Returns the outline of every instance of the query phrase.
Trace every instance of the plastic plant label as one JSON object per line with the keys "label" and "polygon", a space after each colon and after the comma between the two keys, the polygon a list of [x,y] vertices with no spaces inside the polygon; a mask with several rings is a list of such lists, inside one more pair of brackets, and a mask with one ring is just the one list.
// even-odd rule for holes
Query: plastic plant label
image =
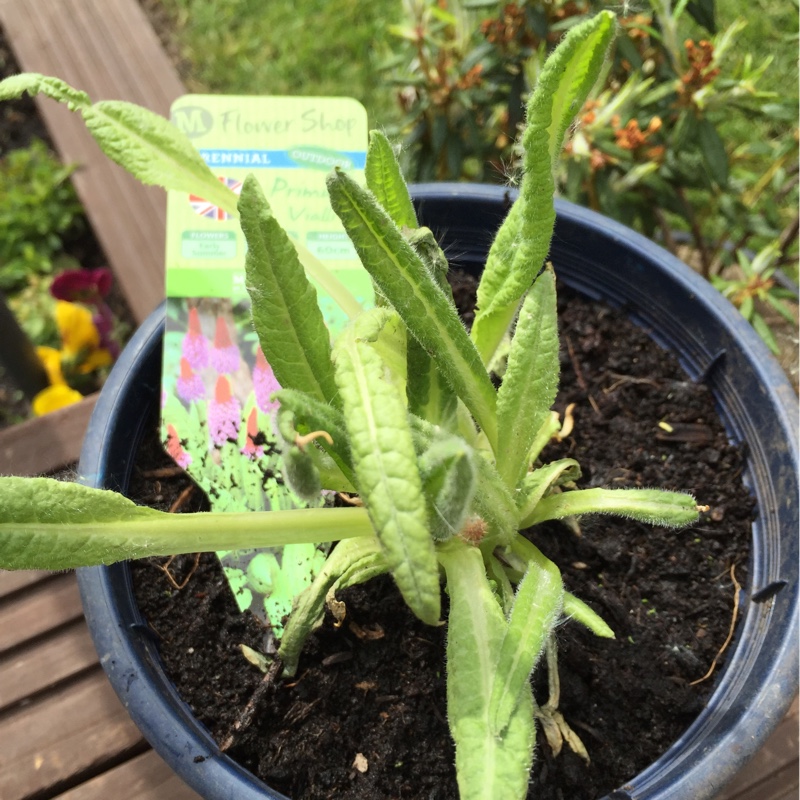
{"label": "plastic plant label", "polygon": [[[273,423],[276,406],[269,397],[279,387],[260,347],[250,319],[250,302],[244,284],[245,241],[237,219],[200,197],[169,191],[167,213],[166,270],[167,316],[163,359],[161,436],[168,453],[204,489],[215,511],[286,509],[305,505],[283,483]],[[342,98],[259,97],[187,95],[173,103],[171,120],[193,140],[206,163],[231,190],[238,193],[247,174],[255,174],[274,212],[298,245],[332,271],[361,305],[373,303],[373,288],[328,200],[325,178],[338,165],[363,182],[368,132],[366,111],[355,99]],[[326,553],[313,545],[295,545],[268,551],[218,553],[240,609],[250,609],[264,620],[276,639],[282,634],[281,620],[290,611],[293,598],[309,584],[325,560]],[[345,324],[346,316],[320,286],[316,286],[326,323],[334,334]]]}

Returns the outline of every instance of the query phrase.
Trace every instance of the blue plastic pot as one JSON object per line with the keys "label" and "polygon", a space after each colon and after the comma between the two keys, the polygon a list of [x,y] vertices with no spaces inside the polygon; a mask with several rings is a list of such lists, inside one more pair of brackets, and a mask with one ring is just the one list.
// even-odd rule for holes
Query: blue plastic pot
{"label": "blue plastic pot", "polygon": [[[701,800],[714,797],[760,747],[788,709],[798,685],[798,400],[779,366],[743,318],[701,278],[663,250],[619,224],[568,203],[560,203],[551,256],[561,279],[588,296],[621,306],[661,344],[676,353],[689,376],[709,384],[731,438],[748,446],[746,483],[757,499],[759,514],[754,524],[748,587],[738,637],[706,709],[660,760],[611,795],[610,800]],[[283,798],[222,753],[177,694],[163,670],[156,646],[135,604],[128,565],[78,571],[85,612],[100,659],[119,697],[154,748],[190,786],[209,800]],[[161,308],[148,319],[122,354],[97,403],[81,456],[80,475],[86,484],[126,491],[138,442],[157,412],[160,395],[160,357],[165,313]],[[423,223],[433,228],[462,267],[480,269],[490,242],[514,195],[497,187],[437,184],[414,187]],[[750,601],[761,589],[784,586],[763,602]]]}

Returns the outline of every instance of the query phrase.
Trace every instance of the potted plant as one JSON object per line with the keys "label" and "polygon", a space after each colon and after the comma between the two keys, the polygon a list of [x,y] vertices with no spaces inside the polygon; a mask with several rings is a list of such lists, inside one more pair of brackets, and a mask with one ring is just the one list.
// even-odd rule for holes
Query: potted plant
{"label": "potted plant", "polygon": [[[300,495],[317,496],[322,487],[359,493],[365,507],[226,515],[174,515],[141,508],[113,493],[38,479],[1,481],[0,547],[3,568],[64,568],[140,556],[312,541],[341,540],[310,589],[299,597],[273,668],[292,674],[305,638],[335,589],[390,572],[411,609],[422,621],[436,625],[440,616],[440,570],[451,598],[448,625],[448,713],[462,798],[519,797],[526,795],[534,735],[534,704],[528,677],[542,652],[554,661],[552,630],[563,612],[603,637],[614,634],[585,603],[564,591],[558,568],[517,530],[533,522],[586,513],[624,513],[641,520],[681,526],[697,518],[698,508],[690,495],[652,490],[566,490],[580,468],[569,459],[542,465],[537,458],[558,425],[550,413],[558,374],[554,282],[551,269],[543,268],[554,220],[551,169],[572,115],[590,89],[613,34],[613,16],[605,12],[572,30],[544,70],[528,111],[527,170],[520,194],[490,250],[478,294],[479,312],[469,338],[455,315],[443,277],[448,262],[427,228],[421,228],[387,141],[379,133],[371,137],[366,192],[340,172],[328,179],[331,202],[381,293],[379,308],[359,315],[331,348],[309,284],[295,252],[253,180],[246,183],[238,207],[249,247],[247,265],[256,331],[282,388],[277,429],[282,439],[285,475]],[[40,90],[79,109],[107,151],[143,179],[202,194],[232,210],[232,198],[167,123],[123,104],[96,103],[54,79],[19,75],[0,84],[0,97]],[[201,759],[197,749],[214,749],[174,696],[167,696],[154,722],[138,720],[146,736],[195,766],[181,773],[206,796],[264,797],[265,788],[226,758]],[[708,797],[733,770],[722,758],[708,780],[707,726],[717,733],[727,710],[725,699],[659,777],[644,775],[645,796]],[[159,337],[159,320],[153,319],[120,361],[125,386],[112,388],[99,405],[107,427],[91,436],[131,437],[144,419],[124,419],[108,407],[117,391],[139,392],[154,383],[152,354]],[[133,710],[143,704],[139,674],[130,672],[121,650],[109,655],[106,630],[96,641],[113,681]],[[81,579],[90,622],[126,588],[105,574],[105,595],[89,597],[96,574]],[[107,485],[126,478],[108,463],[109,449],[92,461],[95,439],[89,439],[81,470]],[[766,680],[792,674],[792,633],[781,628]],[[501,389],[493,388],[486,367],[517,317]],[[667,317],[643,313],[642,319],[663,322],[665,340],[686,344],[685,353],[702,361],[703,347],[675,332]],[[693,299],[684,280],[672,303],[722,313],[712,302]],[[145,661],[155,660],[155,649],[136,636],[120,646]],[[797,469],[790,431],[785,431],[790,444],[781,479],[787,487]],[[587,228],[610,249],[620,230],[600,231],[590,218]],[[788,501],[773,536],[798,508],[787,489]],[[741,366],[741,350],[724,330],[732,362]],[[773,714],[792,699],[766,701],[760,689],[759,698]],[[559,240],[579,214],[566,208]],[[769,421],[770,435],[787,425],[779,412]],[[780,599],[796,608],[796,580]],[[178,721],[193,727],[188,738],[174,739]],[[648,269],[647,248],[637,242],[641,271]],[[116,632],[139,621],[122,613]],[[574,282],[590,286],[594,280],[577,269]],[[791,570],[791,561],[780,551],[778,569]],[[725,692],[740,681],[726,673]]]}

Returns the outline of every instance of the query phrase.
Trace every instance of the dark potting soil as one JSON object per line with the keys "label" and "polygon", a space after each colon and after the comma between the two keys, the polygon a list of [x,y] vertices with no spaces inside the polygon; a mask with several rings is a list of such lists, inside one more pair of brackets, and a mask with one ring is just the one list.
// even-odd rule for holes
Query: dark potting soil
{"label": "dark potting soil", "polygon": [[[557,631],[562,713],[586,745],[592,764],[588,766],[566,749],[556,758],[540,735],[531,780],[531,796],[546,800],[591,800],[618,788],[661,755],[701,711],[725,660],[722,656],[713,675],[700,683],[728,635],[735,593],[730,573],[745,584],[753,504],[741,484],[742,456],[728,442],[707,388],[690,382],[674,359],[616,312],[561,290],[562,377],[557,409],[574,403],[574,434],[547,450],[547,460],[573,456],[584,468],[580,486],[653,487],[690,490],[710,509],[693,528],[674,531],[609,517],[582,519],[579,534],[558,523],[534,527],[530,536],[563,570],[566,587],[597,610],[616,632],[616,640],[599,640],[575,623],[566,622]],[[194,572],[195,557],[177,557],[168,568],[184,589],[173,588],[162,571],[163,558],[134,564],[137,600],[159,640],[164,664],[187,703],[220,743],[233,733],[229,754],[269,784],[295,800],[330,798],[428,800],[457,798],[453,747],[447,730],[444,655],[446,627],[426,627],[408,612],[389,578],[341,592],[348,618],[338,630],[328,618],[307,644],[295,679],[265,688],[262,673],[242,658],[240,644],[263,650],[263,628],[254,617],[239,614],[215,557],[203,554]],[[184,477],[168,488],[164,481],[143,480],[141,470],[131,495],[139,502],[168,504],[188,484]],[[154,437],[145,446],[139,461],[150,469],[168,464]],[[203,500],[197,490],[182,510],[202,508]],[[534,679],[540,703],[547,699],[543,675]],[[249,702],[254,713],[238,730]]]}

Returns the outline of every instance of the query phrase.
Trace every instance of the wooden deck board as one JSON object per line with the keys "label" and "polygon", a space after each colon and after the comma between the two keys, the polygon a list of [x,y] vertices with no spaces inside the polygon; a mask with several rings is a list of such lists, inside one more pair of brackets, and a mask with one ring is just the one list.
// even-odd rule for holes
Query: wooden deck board
{"label": "wooden deck board", "polygon": [[57,796],[57,800],[109,800],[109,798],[121,798],[120,787],[125,787],[124,800],[200,800],[199,795],[179,779],[155,752],[150,750],[104,773],[74,789]]}
{"label": "wooden deck board", "polygon": [[26,570],[14,571],[0,570],[0,599],[54,576],[52,574],[44,571]]}
{"label": "wooden deck board", "polygon": [[97,665],[97,658],[88,629],[81,618],[76,621],[23,649],[16,649],[0,659],[0,712],[46,690],[53,688]]}
{"label": "wooden deck board", "polygon": [[0,431],[0,475],[34,476],[52,472],[78,460],[84,435],[98,396],[93,393],[77,403],[57,410],[42,417],[32,419]]}
{"label": "wooden deck board", "polygon": [[798,698],[796,697],[789,711],[760,751],[743,769],[720,796],[718,800],[784,800],[784,792],[793,792],[792,797],[796,800],[799,795],[800,782],[798,778],[798,725],[799,719]]}
{"label": "wooden deck board", "polygon": [[[0,20],[22,70],[57,76],[89,94],[93,101],[109,99],[131,101],[167,116],[171,103],[185,91],[140,6],[133,0],[0,0]],[[160,188],[144,187],[104,156],[79,117],[50,99],[38,98],[37,103],[62,159],[83,165],[72,179],[97,236],[137,320],[141,321],[164,297],[165,194]]]}
{"label": "wooden deck board", "polygon": [[2,620],[0,627],[0,655],[29,641],[82,617],[82,608],[75,576],[71,573],[60,575],[51,580],[39,583],[32,587],[31,591],[9,598],[0,605]]}
{"label": "wooden deck board", "polygon": [[98,668],[54,698],[48,698],[0,718],[0,796],[5,800],[20,800],[33,796],[44,796],[61,786],[74,784],[84,774],[101,772],[105,764],[119,762],[120,755],[143,747],[143,739],[114,693],[103,672]]}

